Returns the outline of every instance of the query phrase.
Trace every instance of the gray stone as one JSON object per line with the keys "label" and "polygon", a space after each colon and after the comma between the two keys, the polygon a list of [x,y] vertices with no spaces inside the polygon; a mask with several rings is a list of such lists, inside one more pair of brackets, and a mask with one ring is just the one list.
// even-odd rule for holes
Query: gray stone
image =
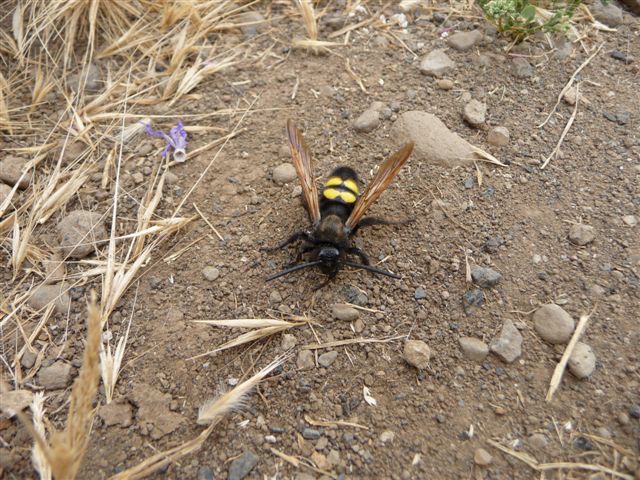
{"label": "gray stone", "polygon": [[415,289],[414,297],[417,301],[418,300],[427,298],[427,294],[424,288],[423,287],[419,287]]}
{"label": "gray stone", "polygon": [[403,354],[405,361],[416,368],[420,370],[426,369],[429,363],[431,353],[428,345],[424,342],[420,340],[409,340],[405,342]]}
{"label": "gray stone", "polygon": [[292,164],[287,162],[280,165],[275,168],[272,175],[273,180],[276,184],[281,185],[292,182],[297,178],[297,174],[295,168]]}
{"label": "gray stone", "polygon": [[291,334],[284,334],[282,338],[281,348],[286,351],[291,349],[295,347],[297,344],[297,340],[295,336]]}
{"label": "gray stone", "polygon": [[27,163],[27,160],[20,157],[10,155],[6,155],[0,162],[0,180],[13,187],[20,179],[19,188],[22,189],[26,189],[29,185],[31,176],[27,174],[20,180],[23,169]]}
{"label": "gray stone", "polygon": [[525,58],[521,57],[515,57],[512,61],[512,74],[517,78],[523,79],[533,77],[533,68],[529,62]]}
{"label": "gray stone", "polygon": [[282,302],[282,297],[278,290],[272,290],[269,295],[269,303],[273,305],[274,304],[278,304]]}
{"label": "gray stone", "polygon": [[341,304],[334,304],[332,307],[332,314],[335,319],[343,321],[353,321],[359,318],[360,314],[358,310],[349,305]]}
{"label": "gray stone", "polygon": [[447,38],[446,42],[448,46],[458,51],[466,51],[470,49],[477,44],[482,40],[483,36],[482,32],[479,30],[474,30],[468,31],[457,32]]}
{"label": "gray stone", "polygon": [[442,77],[455,68],[455,64],[447,55],[444,51],[445,50],[437,49],[432,51],[422,60],[419,68],[423,74],[436,77]]}
{"label": "gray stone", "polygon": [[377,128],[380,122],[380,116],[379,111],[370,109],[363,112],[353,123],[353,127],[356,131],[365,133],[370,132]]}
{"label": "gray stone", "polygon": [[509,130],[505,127],[497,126],[490,129],[487,138],[488,143],[497,146],[504,146],[508,144],[510,139],[510,135]]}
{"label": "gray stone", "polygon": [[311,369],[315,367],[314,358],[313,352],[309,350],[301,350],[298,354],[296,362],[297,368],[300,370],[306,370]]}
{"label": "gray stone", "polygon": [[220,273],[218,269],[214,267],[210,266],[208,266],[203,269],[202,273],[206,280],[210,281],[214,281],[219,278]]}
{"label": "gray stone", "polygon": [[596,364],[596,358],[594,353],[590,346],[581,342],[577,342],[569,358],[568,363],[569,371],[575,376],[580,379],[588,378],[595,370]]}
{"label": "gray stone", "polygon": [[507,363],[511,363],[517,359],[521,354],[522,336],[511,320],[505,320],[501,332],[492,342],[490,346],[491,351],[500,357],[504,361]]}
{"label": "gray stone", "polygon": [[207,466],[202,466],[198,469],[197,480],[214,480],[214,473],[211,467]]}
{"label": "gray stone", "polygon": [[27,349],[22,356],[21,361],[21,363],[22,367],[28,370],[31,369],[34,365],[36,361],[38,354],[35,352],[31,351]]}
{"label": "gray stone", "polygon": [[486,117],[486,112],[487,108],[485,104],[475,99],[473,99],[464,106],[463,116],[465,121],[474,127],[479,127],[485,124]]}
{"label": "gray stone", "polygon": [[420,111],[411,111],[401,114],[391,129],[391,137],[398,146],[412,140],[416,144],[410,160],[439,165],[449,168],[453,168],[472,164],[475,156],[472,146],[458,135],[450,130],[441,120],[434,115]]}
{"label": "gray stone", "polygon": [[54,390],[66,388],[71,382],[72,366],[60,360],[47,367],[44,367],[39,370],[36,378],[38,385],[42,386],[45,390]]}
{"label": "gray stone", "polygon": [[604,3],[600,0],[595,0],[591,6],[591,11],[595,19],[610,27],[615,27],[621,25],[623,22],[623,11],[611,1]]}
{"label": "gray stone", "polygon": [[228,480],[241,480],[248,475],[257,464],[259,460],[257,456],[252,452],[247,450],[239,457],[232,461],[229,467],[229,471]]}
{"label": "gray stone", "polygon": [[302,433],[303,438],[309,440],[316,440],[320,438],[321,434],[321,432],[315,429],[309,428],[304,428],[304,429]]}
{"label": "gray stone", "polygon": [[502,275],[498,272],[490,268],[481,267],[477,267],[472,270],[471,275],[474,282],[481,287],[486,288],[490,288],[498,284],[502,278]]}
{"label": "gray stone", "polygon": [[487,466],[491,464],[493,459],[489,452],[482,448],[477,448],[474,453],[474,463],[479,466]]}
{"label": "gray stone", "polygon": [[69,311],[71,303],[71,299],[68,293],[68,285],[64,283],[49,285],[40,285],[33,290],[27,302],[30,307],[36,310],[41,310],[54,301],[55,308],[55,312],[61,314],[65,314]]}
{"label": "gray stone", "polygon": [[436,85],[439,89],[444,90],[448,90],[446,91],[453,89],[454,85],[454,83],[451,79],[439,79],[436,81]]}
{"label": "gray stone", "polygon": [[593,227],[589,225],[581,224],[575,224],[570,227],[569,233],[569,240],[574,244],[579,246],[583,246],[588,244],[592,242],[595,238],[595,232]]}
{"label": "gray stone", "polygon": [[466,357],[473,361],[480,362],[484,361],[489,352],[489,348],[487,344],[481,340],[477,338],[469,337],[461,337],[459,340],[460,347]]}
{"label": "gray stone", "polygon": [[[12,188],[4,183],[0,182],[0,205],[8,198],[12,190]],[[14,195],[13,201],[14,205],[16,203],[16,199]]]}
{"label": "gray stone", "polygon": [[318,358],[318,362],[320,366],[327,368],[332,365],[337,358],[339,352],[335,351],[330,351],[320,355]]}
{"label": "gray stone", "polygon": [[547,446],[548,442],[547,438],[544,434],[540,433],[537,433],[533,434],[529,437],[528,442],[531,446],[537,449],[543,449]]}
{"label": "gray stone", "polygon": [[627,225],[631,227],[633,227],[637,225],[638,224],[638,220],[636,216],[634,215],[626,215],[622,217],[622,221]]}
{"label": "gray stone", "polygon": [[534,328],[538,335],[544,340],[553,344],[560,344],[565,343],[570,339],[575,327],[575,323],[572,317],[566,311],[556,304],[546,304],[537,309],[533,316]]}
{"label": "gray stone", "polygon": [[58,237],[61,253],[64,258],[71,258],[76,259],[83,258],[96,250],[97,246],[97,241],[107,241],[107,233],[103,223],[102,217],[99,213],[80,210],[69,212],[57,225]]}

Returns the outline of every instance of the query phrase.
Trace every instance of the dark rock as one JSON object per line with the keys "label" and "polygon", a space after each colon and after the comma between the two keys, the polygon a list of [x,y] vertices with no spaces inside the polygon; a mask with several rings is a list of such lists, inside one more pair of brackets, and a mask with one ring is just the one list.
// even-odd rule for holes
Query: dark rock
{"label": "dark rock", "polygon": [[472,270],[471,275],[474,282],[481,287],[486,288],[490,288],[496,285],[502,279],[502,275],[498,272],[492,269],[483,267],[477,267]]}
{"label": "dark rock", "polygon": [[484,295],[481,289],[474,289],[468,291],[463,294],[463,306],[464,310],[467,315],[471,315],[477,308],[481,307],[484,303]]}
{"label": "dark rock", "polygon": [[247,450],[239,457],[233,460],[230,465],[229,469],[229,473],[228,480],[241,480],[248,475],[251,471],[257,464],[259,460],[257,456],[252,452]]}
{"label": "dark rock", "polygon": [[321,434],[321,432],[315,429],[309,428],[304,428],[304,429],[302,433],[303,438],[309,440],[316,440],[320,438]]}

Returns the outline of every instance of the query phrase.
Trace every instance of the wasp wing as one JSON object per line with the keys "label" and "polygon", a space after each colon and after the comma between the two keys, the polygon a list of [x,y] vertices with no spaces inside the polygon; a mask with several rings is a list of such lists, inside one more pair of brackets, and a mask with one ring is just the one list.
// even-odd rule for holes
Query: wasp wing
{"label": "wasp wing", "polygon": [[363,194],[359,197],[355,206],[345,224],[345,228],[349,231],[353,230],[358,224],[368,209],[380,196],[385,191],[413,151],[414,143],[410,142],[404,146],[385,161],[373,179],[367,186]]}
{"label": "wasp wing", "polygon": [[318,193],[314,180],[314,164],[308,148],[302,134],[290,118],[287,122],[287,133],[294,166],[296,171],[302,188],[305,204],[314,227],[318,225],[321,217],[320,213]]}

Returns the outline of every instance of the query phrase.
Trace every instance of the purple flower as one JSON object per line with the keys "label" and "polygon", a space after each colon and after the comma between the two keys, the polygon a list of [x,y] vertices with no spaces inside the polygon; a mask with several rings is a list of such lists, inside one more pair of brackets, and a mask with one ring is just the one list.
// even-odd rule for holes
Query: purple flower
{"label": "purple flower", "polygon": [[161,131],[152,129],[151,124],[143,123],[145,127],[145,132],[149,135],[165,139],[166,145],[162,152],[162,156],[166,157],[172,147],[174,150],[174,157],[176,161],[181,162],[186,159],[187,134],[181,121],[178,121],[177,125],[171,129],[168,135]]}

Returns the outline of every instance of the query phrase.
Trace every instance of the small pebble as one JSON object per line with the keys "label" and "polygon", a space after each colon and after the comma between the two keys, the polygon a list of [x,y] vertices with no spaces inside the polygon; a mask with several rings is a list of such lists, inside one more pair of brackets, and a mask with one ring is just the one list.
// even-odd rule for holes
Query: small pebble
{"label": "small pebble", "polygon": [[496,285],[502,279],[502,275],[498,272],[490,268],[481,267],[477,267],[472,270],[471,275],[474,282],[481,287],[486,288],[490,288]]}
{"label": "small pebble", "polygon": [[302,433],[303,438],[309,440],[316,440],[320,438],[321,434],[318,430],[310,428],[306,428],[305,427]]}
{"label": "small pebble", "polygon": [[428,345],[424,342],[420,340],[409,340],[405,342],[403,354],[404,359],[411,365],[415,367],[419,370],[423,370],[426,369],[429,363],[431,353]]}
{"label": "small pebble", "polygon": [[393,431],[389,430],[385,430],[380,436],[379,438],[382,443],[392,442],[395,437],[395,433]]}
{"label": "small pebble", "polygon": [[586,245],[590,243],[594,240],[595,236],[594,228],[591,226],[583,224],[573,224],[569,231],[569,240],[574,244],[580,246]]}
{"label": "small pebble", "polygon": [[349,305],[341,304],[334,304],[332,307],[332,314],[335,319],[343,321],[347,321],[351,322],[359,318],[360,315],[359,310]]}
{"label": "small pebble", "polygon": [[481,41],[483,37],[482,31],[478,30],[473,30],[469,31],[463,31],[457,32],[449,36],[446,41],[447,45],[455,50],[460,51],[466,51],[470,49]]}
{"label": "small pebble", "polygon": [[575,327],[575,323],[572,317],[566,311],[556,304],[546,304],[537,309],[533,316],[534,328],[538,335],[544,340],[553,344],[561,344],[565,343],[570,339]]}
{"label": "small pebble", "polygon": [[632,418],[636,419],[640,419],[640,404],[635,404],[630,407],[629,412],[629,416]]}
{"label": "small pebble", "polygon": [[489,452],[482,448],[477,448],[474,453],[474,464],[481,466],[486,466],[490,465],[493,459]]}
{"label": "small pebble", "polygon": [[505,320],[501,332],[492,342],[490,346],[491,351],[497,355],[507,363],[511,363],[517,359],[521,354],[522,336],[511,320]]}
{"label": "small pebble", "polygon": [[464,120],[472,126],[477,128],[485,124],[486,117],[486,112],[487,108],[485,104],[475,99],[473,99],[465,105],[463,113]]}
{"label": "small pebble", "polygon": [[423,74],[436,77],[442,77],[455,68],[455,64],[442,49],[435,49],[422,59],[419,69]]}
{"label": "small pebble", "polygon": [[638,224],[638,220],[636,216],[634,215],[626,215],[622,217],[622,221],[627,225],[633,227],[637,225]]}
{"label": "small pebble", "polygon": [[569,358],[568,363],[569,371],[575,376],[580,379],[588,378],[594,371],[596,366],[596,358],[594,353],[590,346],[581,342],[577,342]]}
{"label": "small pebble", "polygon": [[313,352],[309,350],[301,350],[298,354],[296,362],[297,368],[300,370],[306,370],[314,368],[315,365]]}
{"label": "small pebble", "polygon": [[291,334],[284,334],[282,338],[282,341],[281,346],[282,350],[287,351],[293,348],[297,345],[297,340],[295,336]]}
{"label": "small pebble", "polygon": [[548,442],[547,438],[544,434],[540,433],[537,433],[533,434],[529,437],[528,442],[531,446],[537,449],[543,449],[547,446]]}
{"label": "small pebble", "polygon": [[487,344],[481,340],[477,338],[469,337],[462,337],[459,339],[459,343],[462,350],[466,357],[473,361],[482,362],[486,357],[489,353],[489,348]]}
{"label": "small pebble", "polygon": [[202,270],[203,275],[207,281],[214,281],[219,278],[220,273],[218,269],[209,265]]}
{"label": "small pebble", "polygon": [[259,460],[257,456],[252,451],[245,451],[241,456],[235,459],[230,463],[228,476],[228,480],[240,480],[247,476],[257,464]]}
{"label": "small pebble", "polygon": [[380,115],[378,111],[369,109],[362,113],[353,123],[353,127],[356,131],[365,133],[370,132],[377,128],[380,122]]}
{"label": "small pebble", "polygon": [[318,358],[318,362],[320,366],[327,368],[332,365],[332,364],[336,359],[338,355],[338,351],[332,351],[321,354]]}
{"label": "small pebble", "polygon": [[510,135],[509,130],[505,127],[497,126],[490,129],[487,138],[488,143],[497,146],[504,146],[508,144],[510,139]]}
{"label": "small pebble", "polygon": [[292,164],[287,162],[280,165],[275,168],[272,175],[273,180],[276,184],[281,185],[292,182],[297,178],[297,174],[295,168]]}
{"label": "small pebble", "polygon": [[206,466],[203,466],[199,468],[197,476],[197,480],[214,480],[214,475],[213,471],[210,467]]}
{"label": "small pebble", "polygon": [[439,89],[444,90],[449,90],[453,89],[454,85],[453,81],[449,79],[439,79],[436,81],[436,85]]}
{"label": "small pebble", "polygon": [[423,287],[419,287],[415,290],[414,297],[417,301],[418,300],[427,298],[427,294],[424,288]]}

